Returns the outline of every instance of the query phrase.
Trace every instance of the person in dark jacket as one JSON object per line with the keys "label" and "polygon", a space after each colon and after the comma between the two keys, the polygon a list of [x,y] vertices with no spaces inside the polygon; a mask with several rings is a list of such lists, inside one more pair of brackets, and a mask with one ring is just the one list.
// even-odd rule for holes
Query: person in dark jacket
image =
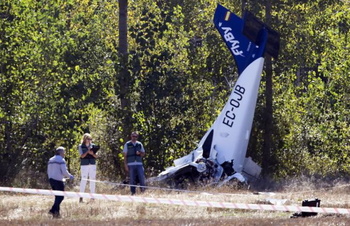
{"label": "person in dark jacket", "polygon": [[[145,180],[144,169],[142,159],[145,155],[145,151],[142,143],[138,141],[137,142],[138,137],[138,133],[135,131],[131,133],[131,140],[125,143],[123,151],[124,155],[124,163],[125,169],[129,174],[130,181],[129,184],[132,185],[136,185],[136,182],[138,178],[138,180],[140,184],[141,191],[142,193],[145,189]],[[136,187],[134,186],[130,186],[131,194],[134,195],[136,191]]]}
{"label": "person in dark jacket", "polygon": [[[65,156],[65,148],[63,147],[58,147],[55,152],[55,156],[49,159],[47,171],[49,180],[49,182],[53,190],[64,191],[65,186],[63,181],[65,176],[66,177],[72,179],[70,180],[74,179],[74,176],[69,173],[66,166],[66,162],[64,158]],[[60,218],[60,205],[62,202],[64,198],[64,196],[55,196],[55,200],[53,205],[49,212],[53,217],[54,218]]]}
{"label": "person in dark jacket", "polygon": [[[81,173],[80,192],[85,192],[85,188],[87,183],[88,178],[89,179],[90,189],[90,193],[95,193],[95,189],[96,169],[96,158],[98,158],[98,156],[94,153],[92,149],[94,145],[92,142],[92,137],[89,133],[85,133],[82,138],[81,143],[80,145],[79,143],[78,149],[80,156]],[[83,201],[82,197],[78,200],[83,203]]]}

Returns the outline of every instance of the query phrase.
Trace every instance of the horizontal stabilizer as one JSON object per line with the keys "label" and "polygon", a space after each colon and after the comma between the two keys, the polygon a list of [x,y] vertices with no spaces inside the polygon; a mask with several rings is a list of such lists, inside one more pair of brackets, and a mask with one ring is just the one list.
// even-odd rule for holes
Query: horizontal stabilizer
{"label": "horizontal stabilizer", "polygon": [[276,59],[278,58],[278,54],[280,46],[280,34],[276,31],[270,28],[264,23],[261,21],[250,12],[245,10],[244,19],[243,34],[250,40],[259,46],[260,42],[259,37],[259,33],[264,29],[268,30],[267,31],[267,40],[266,47],[265,51],[270,55]]}

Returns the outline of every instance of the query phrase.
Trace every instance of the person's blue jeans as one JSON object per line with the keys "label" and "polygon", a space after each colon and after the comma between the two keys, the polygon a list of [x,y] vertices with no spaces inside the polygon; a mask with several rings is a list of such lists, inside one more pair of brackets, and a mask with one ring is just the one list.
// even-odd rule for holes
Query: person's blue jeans
{"label": "person's blue jeans", "polygon": [[[131,185],[136,185],[138,179],[138,181],[141,187],[140,189],[142,193],[145,189],[144,187],[145,185],[145,181],[144,170],[143,165],[128,165],[129,170],[130,184]],[[132,195],[136,193],[136,187],[134,186],[130,186],[131,193]]]}
{"label": "person's blue jeans", "polygon": [[[55,214],[59,214],[60,212],[60,205],[64,198],[64,196],[55,196],[55,200],[53,205],[50,211],[51,213]],[[64,191],[64,185],[63,181],[61,181],[55,180],[51,178],[49,180],[51,186],[53,190]]]}

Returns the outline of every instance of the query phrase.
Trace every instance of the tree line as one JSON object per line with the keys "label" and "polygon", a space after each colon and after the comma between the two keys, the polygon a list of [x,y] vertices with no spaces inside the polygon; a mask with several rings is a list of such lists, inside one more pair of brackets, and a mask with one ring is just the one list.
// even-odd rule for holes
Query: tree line
{"label": "tree line", "polygon": [[[205,0],[136,1],[80,0],[35,1],[31,0],[13,1],[5,0],[0,2],[0,93],[0,180],[3,184],[24,183],[36,186],[37,178],[45,178],[47,161],[57,146],[67,147],[67,162],[71,171],[78,173],[79,169],[78,143],[85,132],[91,133],[95,142],[101,146],[98,168],[100,177],[115,180],[124,178],[122,148],[132,130],[138,130],[147,153],[145,167],[148,176],[153,176],[172,164],[173,160],[190,152],[214,121],[224,104],[238,75],[233,59],[212,23],[216,2]],[[225,0],[218,2],[240,16],[243,10],[248,10],[281,34],[280,57],[275,61],[267,55],[247,154],[263,166],[263,175],[278,179],[302,175],[345,176],[349,174],[349,96],[350,84],[349,35],[350,23],[349,2],[340,0],[306,0],[250,1]]]}

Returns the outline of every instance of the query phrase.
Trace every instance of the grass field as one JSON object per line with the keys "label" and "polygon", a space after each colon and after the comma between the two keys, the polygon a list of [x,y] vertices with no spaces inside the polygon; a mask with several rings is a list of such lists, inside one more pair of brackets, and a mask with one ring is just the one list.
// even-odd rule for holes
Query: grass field
{"label": "grass field", "polygon": [[[293,212],[244,210],[207,207],[194,207],[174,205],[122,202],[103,200],[96,200],[92,202],[84,199],[84,203],[79,203],[78,198],[70,198],[66,197],[61,205],[61,219],[52,219],[48,212],[54,200],[53,196],[23,194],[21,193],[0,192],[0,225],[219,225],[326,225],[350,225],[350,215],[338,214],[319,214],[313,217],[301,218],[290,218]],[[277,192],[260,192],[249,190],[239,190],[229,187],[200,189],[195,192],[187,192],[167,191],[151,189],[142,194],[136,196],[188,200],[259,204],[270,204],[272,200],[279,201],[283,200],[285,205],[300,205],[303,200],[317,198],[321,200],[321,207],[350,208],[350,185],[344,184],[338,184],[327,188],[321,188],[306,186],[288,186]],[[121,195],[129,195],[129,188],[115,188],[105,185],[97,184],[97,193]],[[65,190],[70,191],[78,191],[78,185]]]}

